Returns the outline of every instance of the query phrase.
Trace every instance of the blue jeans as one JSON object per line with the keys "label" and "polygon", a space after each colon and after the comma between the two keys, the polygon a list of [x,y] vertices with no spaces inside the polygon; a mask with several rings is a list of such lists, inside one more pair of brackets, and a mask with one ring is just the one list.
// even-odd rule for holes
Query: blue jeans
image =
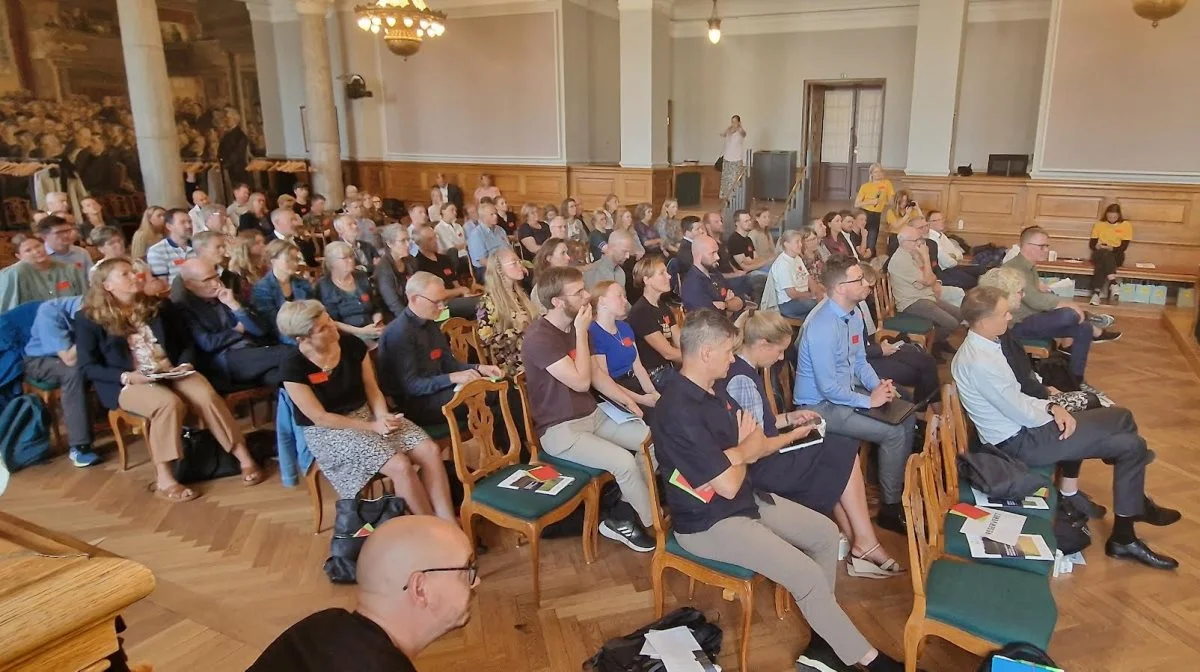
{"label": "blue jeans", "polygon": [[1085,320],[1081,320],[1078,314],[1069,308],[1058,308],[1053,310],[1038,313],[1028,316],[1012,327],[1012,334],[1020,340],[1032,339],[1071,338],[1075,340],[1072,346],[1070,360],[1070,372],[1082,381],[1084,376],[1089,351],[1094,337],[1092,325]]}
{"label": "blue jeans", "polygon": [[783,303],[779,304],[778,308],[781,315],[788,318],[803,320],[818,303],[815,299],[793,299]]}

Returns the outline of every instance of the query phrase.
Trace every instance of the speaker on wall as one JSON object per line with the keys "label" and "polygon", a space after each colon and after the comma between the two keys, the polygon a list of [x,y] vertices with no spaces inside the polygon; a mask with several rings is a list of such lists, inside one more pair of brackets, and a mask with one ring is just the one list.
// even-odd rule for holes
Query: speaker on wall
{"label": "speaker on wall", "polygon": [[752,156],[751,183],[754,199],[779,201],[786,200],[790,193],[797,166],[797,151],[755,151]]}

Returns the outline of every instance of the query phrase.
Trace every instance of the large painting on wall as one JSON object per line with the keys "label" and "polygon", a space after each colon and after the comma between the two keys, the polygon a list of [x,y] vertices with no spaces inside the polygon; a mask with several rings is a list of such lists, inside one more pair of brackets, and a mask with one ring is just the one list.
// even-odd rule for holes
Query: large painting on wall
{"label": "large painting on wall", "polygon": [[[0,0],[0,161],[19,162],[38,160],[59,166],[64,190],[68,181],[83,192],[98,195],[139,193],[142,185],[115,0]],[[239,0],[157,0],[179,140],[179,152],[187,165],[219,165],[223,183],[243,179],[248,155],[261,155],[264,145],[250,22],[245,3]],[[4,198],[19,196],[38,201],[27,179],[9,179],[2,184]]]}

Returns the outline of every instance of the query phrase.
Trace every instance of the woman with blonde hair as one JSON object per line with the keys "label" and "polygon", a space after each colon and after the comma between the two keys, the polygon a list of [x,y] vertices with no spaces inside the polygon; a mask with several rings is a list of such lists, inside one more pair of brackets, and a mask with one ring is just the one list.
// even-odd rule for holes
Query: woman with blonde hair
{"label": "woman with blonde hair", "polygon": [[540,248],[550,237],[549,229],[542,220],[544,212],[541,207],[533,203],[526,203],[521,209],[521,216],[522,222],[517,233],[517,237],[523,249],[523,256],[531,257],[537,254]]}
{"label": "woman with blonde hair", "polygon": [[658,219],[654,223],[655,229],[663,241],[662,245],[664,250],[672,255],[678,252],[679,246],[683,239],[683,231],[678,216],[678,201],[673,198],[668,198],[663,202]]}
{"label": "woman with blonde hair", "polygon": [[893,183],[887,178],[884,170],[879,163],[873,163],[869,170],[870,181],[863,183],[858,192],[853,207],[862,209],[867,213],[866,232],[866,246],[874,255],[880,228],[881,215],[895,196],[895,189]]}
{"label": "woman with blonde hair", "polygon": [[375,290],[371,286],[370,276],[357,269],[355,256],[350,245],[344,242],[330,242],[325,249],[324,265],[325,273],[317,283],[316,292],[318,298],[339,329],[367,341],[375,341],[380,337],[383,327],[383,316]]}
{"label": "woman with blonde hair", "polygon": [[642,258],[634,266],[632,275],[635,285],[643,288],[642,296],[633,306],[627,319],[633,330],[640,358],[653,380],[660,384],[666,371],[681,363],[682,357],[680,346],[680,325],[665,298],[671,291],[671,280],[666,261],[661,255],[653,254]]}
{"label": "woman with blonde hair", "polygon": [[[895,234],[915,217],[923,216],[920,207],[912,197],[908,190],[901,189],[895,193],[894,197],[886,212],[886,220],[890,234]],[[868,213],[868,227],[870,216]]]}
{"label": "woman with blonde hair", "polygon": [[165,238],[165,209],[159,206],[150,206],[144,212],[139,226],[133,235],[130,248],[132,259],[146,259],[147,249]]}
{"label": "woman with blonde hair", "polygon": [[[616,214],[616,219],[614,230],[626,231],[630,236],[633,246],[631,257],[632,260],[640,259],[645,255],[646,249],[642,243],[641,238],[637,229],[634,215],[628,209],[620,208]],[[628,262],[631,266],[633,261]]]}
{"label": "woman with blonde hair", "polygon": [[602,280],[593,287],[591,293],[591,303],[595,318],[588,328],[592,362],[593,388],[600,389],[595,383],[596,378],[608,378],[615,386],[615,391],[622,393],[625,397],[611,400],[640,417],[645,411],[641,407],[654,407],[660,396],[648,372],[639,359],[634,330],[625,319],[629,316],[630,308],[624,287],[620,284],[610,280]]}
{"label": "woman with blonde hair", "polygon": [[78,365],[82,375],[92,383],[103,405],[109,409],[121,408],[150,420],[148,442],[156,474],[154,490],[157,497],[175,502],[195,499],[199,493],[180,484],[174,476],[173,463],[183,456],[182,428],[189,411],[200,417],[221,446],[238,459],[244,486],[257,485],[265,476],[248,451],[241,431],[224,400],[192,365],[195,350],[184,318],[171,303],[145,294],[142,281],[128,258],[102,260],[96,269],[75,323]]}
{"label": "woman with blonde hair", "polygon": [[257,230],[248,230],[237,233],[231,240],[228,251],[229,255],[228,269],[242,278],[241,286],[245,295],[238,298],[244,304],[249,302],[253,287],[269,269],[265,256],[266,243],[263,233]]}
{"label": "woman with blonde hair", "polygon": [[[533,305],[521,285],[527,274],[526,268],[513,250],[505,248],[493,253],[489,258],[484,282],[485,288],[477,309],[477,333],[481,346],[487,351],[490,362],[505,371],[506,375],[511,376],[522,370],[521,346],[523,331],[537,318]],[[562,243],[555,241],[555,246]]]}

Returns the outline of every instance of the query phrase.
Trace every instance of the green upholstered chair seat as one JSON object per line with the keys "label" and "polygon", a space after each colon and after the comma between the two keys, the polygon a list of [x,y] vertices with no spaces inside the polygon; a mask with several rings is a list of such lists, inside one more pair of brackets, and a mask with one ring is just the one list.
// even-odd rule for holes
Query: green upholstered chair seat
{"label": "green upholstered chair seat", "polygon": [[538,460],[543,463],[554,465],[556,467],[562,467],[586,473],[592,479],[598,478],[607,472],[602,469],[590,467],[551,455],[543,449],[538,452]]}
{"label": "green upholstered chair seat", "polygon": [[884,329],[899,332],[903,334],[922,334],[934,330],[934,325],[930,320],[912,315],[898,314],[885,320],[882,326]]}
{"label": "green upholstered chair seat", "polygon": [[[967,538],[961,532],[961,528],[966,519],[955,514],[948,513],[944,519],[945,539],[945,551],[948,555],[984,565],[990,565],[1018,570],[1044,577],[1049,576],[1052,571],[1054,563],[1050,561],[998,558],[972,558]],[[1043,536],[1052,553],[1057,547],[1056,539],[1053,534],[1053,525],[1052,520],[1028,517],[1021,533]]]}
{"label": "green upholstered chair seat", "polygon": [[30,377],[24,378],[24,382],[37,389],[46,392],[50,392],[59,389],[59,384],[55,381],[37,379]]}
{"label": "green upholstered chair seat", "polygon": [[937,560],[931,566],[926,585],[926,617],[958,628],[993,642],[999,647],[1012,642],[1028,642],[1047,649],[1057,619],[1057,609],[1047,582],[1041,577],[1028,573],[992,566],[957,562],[949,560]]}
{"label": "green upholstered chair seat", "polygon": [[500,487],[499,483],[515,471],[530,468],[529,464],[517,464],[502,468],[477,482],[472,492],[474,501],[527,521],[535,520],[547,514],[578,494],[587,484],[590,479],[585,472],[554,465],[561,475],[573,477],[574,481],[557,494],[552,496],[533,491],[517,490]]}
{"label": "green upholstered chair seat", "polygon": [[1043,465],[1045,466],[1028,467],[1030,471],[1043,475],[1053,483],[1056,470],[1056,465]]}
{"label": "green upholstered chair seat", "polygon": [[696,563],[718,572],[740,579],[751,579],[755,576],[754,572],[739,566],[694,555],[679,545],[673,530],[668,532],[666,551],[671,554]]}
{"label": "green upholstered chair seat", "polygon": [[[1048,509],[1028,509],[1017,507],[1002,507],[1002,510],[1045,520],[1052,520],[1056,512],[1058,491],[1053,487],[1047,487],[1048,494],[1046,498]],[[959,501],[964,503],[975,504],[970,481],[961,475],[959,481]]]}
{"label": "green upholstered chair seat", "polygon": [[433,440],[437,440],[449,437],[450,435],[450,430],[448,424],[438,424],[436,425],[421,426],[421,429]]}
{"label": "green upholstered chair seat", "polygon": [[1054,341],[1051,339],[1023,339],[1021,342],[1022,346],[1026,348],[1036,348],[1049,350],[1053,350],[1054,346]]}

